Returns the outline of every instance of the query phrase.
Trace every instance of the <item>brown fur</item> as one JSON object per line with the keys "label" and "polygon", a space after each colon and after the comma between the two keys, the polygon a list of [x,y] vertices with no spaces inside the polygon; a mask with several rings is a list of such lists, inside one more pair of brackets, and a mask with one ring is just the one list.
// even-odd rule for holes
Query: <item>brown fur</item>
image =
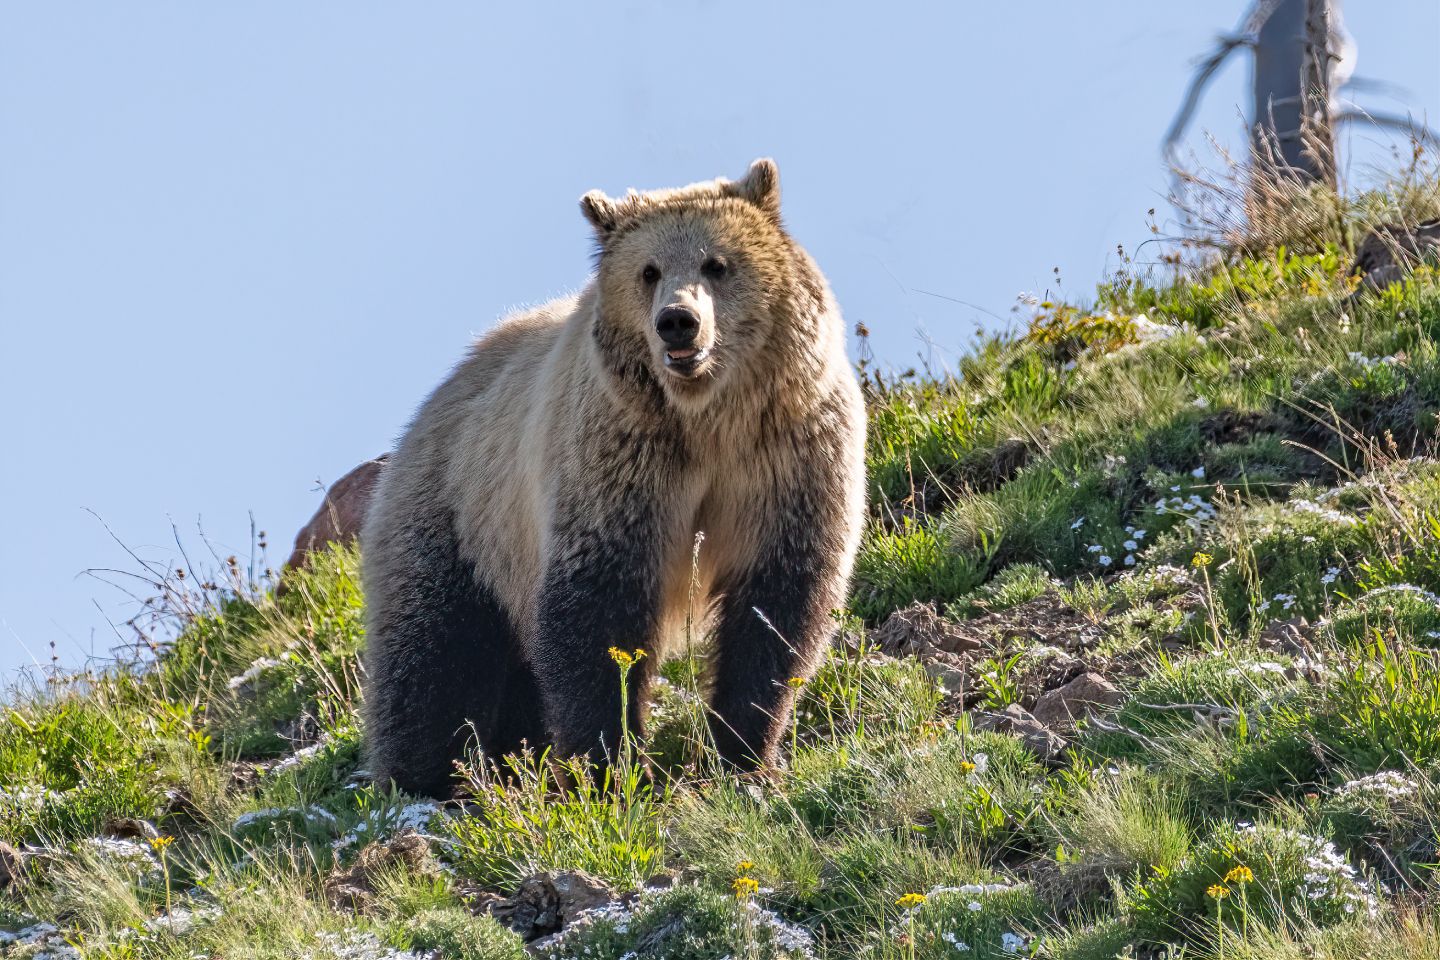
{"label": "brown fur", "polygon": [[[632,723],[654,661],[693,613],[715,638],[712,732],[724,757],[741,764],[773,762],[792,694],[785,680],[812,672],[834,628],[829,612],[842,604],[863,514],[863,406],[844,349],[841,316],[817,267],[780,225],[778,175],[771,161],[758,161],[742,182],[714,181],[615,200],[593,192],[581,201],[599,241],[598,275],[581,293],[508,318],[483,339],[419,412],[386,472],[364,533],[369,621],[367,733],[374,772],[418,792],[438,792],[470,728],[489,756],[545,740],[564,753],[601,757],[617,748],[621,693],[609,646],[649,651],[633,674]],[[670,368],[653,318],[674,303],[690,307],[701,320],[697,356],[687,377]],[[699,587],[691,610],[691,553],[700,531]]]}

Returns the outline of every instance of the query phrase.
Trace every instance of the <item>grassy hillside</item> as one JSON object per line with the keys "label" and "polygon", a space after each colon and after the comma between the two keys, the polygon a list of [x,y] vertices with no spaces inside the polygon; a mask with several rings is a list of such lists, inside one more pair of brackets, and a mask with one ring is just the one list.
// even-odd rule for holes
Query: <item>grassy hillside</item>
{"label": "grassy hillside", "polygon": [[1160,283],[1123,272],[1087,303],[1041,303],[1027,329],[982,341],[951,375],[890,377],[869,371],[871,519],[839,645],[802,693],[784,766],[766,778],[739,779],[717,768],[705,743],[695,661],[664,663],[647,744],[632,747],[610,778],[570,768],[567,788],[536,758],[512,758],[500,778],[477,758],[460,773],[470,799],[440,807],[374,788],[361,771],[358,699],[363,600],[353,551],[335,549],[276,593],[229,562],[164,578],[153,650],[138,662],[16,687],[0,720],[0,950],[0,957],[519,959],[526,934],[550,933],[527,948],[546,958],[841,958],[1440,957],[1440,461],[1434,458],[1440,400],[1440,273],[1424,267],[1386,291],[1356,291],[1346,249],[1365,222],[1440,208],[1440,183],[1423,177],[1290,231],[1290,246],[1250,250]]}

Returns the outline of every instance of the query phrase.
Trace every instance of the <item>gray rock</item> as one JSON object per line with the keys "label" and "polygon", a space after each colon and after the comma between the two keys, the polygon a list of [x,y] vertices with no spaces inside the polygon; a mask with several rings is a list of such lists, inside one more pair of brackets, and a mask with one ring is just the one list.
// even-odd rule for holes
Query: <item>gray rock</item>
{"label": "gray rock", "polygon": [[1020,737],[1032,751],[1045,761],[1051,763],[1059,761],[1069,745],[1065,739],[1039,721],[1033,714],[1016,704],[1012,704],[1000,711],[980,712],[974,721],[974,730],[1011,734]]}

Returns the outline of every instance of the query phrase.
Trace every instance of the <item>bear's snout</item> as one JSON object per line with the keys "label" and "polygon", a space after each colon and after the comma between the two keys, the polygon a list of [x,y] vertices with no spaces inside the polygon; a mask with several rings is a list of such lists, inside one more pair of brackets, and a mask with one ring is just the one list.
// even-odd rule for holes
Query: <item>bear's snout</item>
{"label": "bear's snout", "polygon": [[655,329],[664,343],[670,348],[684,348],[692,346],[698,337],[701,325],[700,317],[696,311],[686,306],[668,306],[659,312],[655,321]]}

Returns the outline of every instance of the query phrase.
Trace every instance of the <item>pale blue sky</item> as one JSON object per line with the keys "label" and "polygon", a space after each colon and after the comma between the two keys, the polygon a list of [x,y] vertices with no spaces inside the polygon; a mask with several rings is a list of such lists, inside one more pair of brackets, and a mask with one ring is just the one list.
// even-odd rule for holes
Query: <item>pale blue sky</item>
{"label": "pale blue sky", "polygon": [[[510,308],[580,286],[588,269],[589,235],[575,202],[586,189],[666,186],[741,171],[757,155],[779,160],[787,221],[828,273],[850,320],[868,324],[883,361],[905,366],[933,340],[937,362],[963,349],[977,325],[1003,323],[1020,291],[1044,291],[1058,265],[1067,291],[1084,296],[1112,262],[1115,244],[1145,240],[1144,211],[1163,206],[1166,179],[1157,147],[1198,55],[1239,18],[1244,4],[1101,0],[1084,3],[795,3],[683,0],[611,4],[74,2],[0,2],[0,673],[49,654],[50,642],[73,665],[115,643],[107,625],[133,612],[122,596],[80,571],[129,563],[89,509],[146,558],[175,558],[171,522],[196,546],[198,521],[223,553],[246,551],[250,511],[270,534],[275,562],[318,502],[314,485],[389,447],[415,406],[477,334]],[[1402,87],[1403,100],[1371,95],[1368,103],[1440,117],[1440,7],[1432,0],[1349,0],[1346,20],[1359,45],[1359,72]],[[1196,124],[1236,143],[1249,69],[1239,60],[1216,81]],[[1356,144],[1361,160],[1384,154],[1384,143]]]}

